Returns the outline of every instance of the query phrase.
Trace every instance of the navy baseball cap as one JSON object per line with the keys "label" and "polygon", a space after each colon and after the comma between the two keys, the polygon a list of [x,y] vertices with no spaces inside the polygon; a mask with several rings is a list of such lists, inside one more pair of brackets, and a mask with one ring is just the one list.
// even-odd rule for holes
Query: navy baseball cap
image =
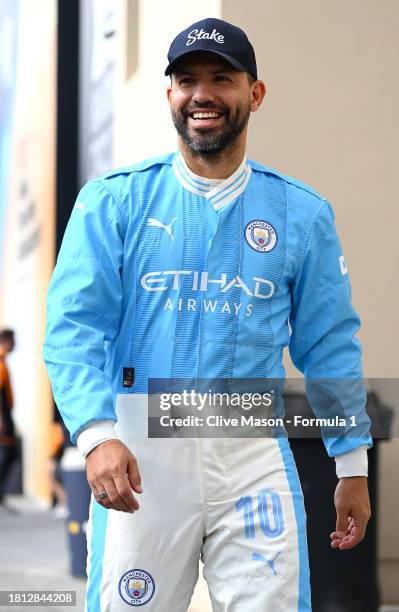
{"label": "navy baseball cap", "polygon": [[244,31],[228,22],[214,18],[207,18],[191,25],[176,36],[171,45],[167,56],[169,63],[165,71],[165,76],[173,73],[177,63],[184,57],[195,52],[210,52],[221,56],[235,68],[241,71],[249,72],[257,80],[257,68],[254,50]]}

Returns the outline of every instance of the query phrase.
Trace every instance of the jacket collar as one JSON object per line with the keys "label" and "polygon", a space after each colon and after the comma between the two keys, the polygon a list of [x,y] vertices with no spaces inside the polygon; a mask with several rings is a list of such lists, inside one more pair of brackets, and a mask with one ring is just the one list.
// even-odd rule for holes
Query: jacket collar
{"label": "jacket collar", "polygon": [[221,210],[240,195],[244,190],[249,180],[251,173],[251,169],[245,155],[241,164],[231,176],[226,179],[208,179],[195,174],[189,168],[180,152],[175,155],[172,165],[177,179],[183,187],[191,192],[204,197],[208,200],[216,211]]}

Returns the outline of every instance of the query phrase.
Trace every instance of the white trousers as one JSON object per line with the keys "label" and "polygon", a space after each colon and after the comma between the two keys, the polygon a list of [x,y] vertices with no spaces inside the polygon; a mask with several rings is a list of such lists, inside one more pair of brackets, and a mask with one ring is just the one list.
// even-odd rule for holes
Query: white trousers
{"label": "white trousers", "polygon": [[125,612],[135,606],[151,612],[187,612],[198,576],[198,564],[201,557],[214,612],[307,612],[311,611],[306,532],[306,520],[301,489],[293,457],[287,439],[145,439],[146,419],[136,404],[133,417],[127,401],[119,405],[118,426],[120,435],[136,456],[140,468],[144,493],[139,496],[140,510],[133,514],[105,510],[93,498],[88,527],[88,569],[87,612]]}

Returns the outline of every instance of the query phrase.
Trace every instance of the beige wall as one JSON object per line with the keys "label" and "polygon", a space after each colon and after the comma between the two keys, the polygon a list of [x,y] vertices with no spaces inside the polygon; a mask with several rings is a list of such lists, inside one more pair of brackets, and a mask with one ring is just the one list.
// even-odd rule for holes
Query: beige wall
{"label": "beige wall", "polygon": [[[249,156],[309,183],[332,202],[352,279],[354,303],[362,318],[361,340],[364,346],[365,375],[378,379],[399,377],[399,362],[396,355],[399,336],[395,323],[399,293],[398,287],[399,243],[397,236],[399,213],[395,190],[399,124],[396,111],[399,106],[398,56],[399,6],[398,0],[304,0],[297,2],[290,0],[205,0],[199,4],[193,1],[125,0],[124,13],[120,15],[121,32],[115,151],[116,165],[124,165],[174,149],[176,140],[165,98],[166,79],[163,75],[169,43],[176,33],[195,20],[209,16],[221,17],[244,28],[255,46],[260,74],[268,86],[268,94],[261,110],[252,117],[248,150]],[[399,583],[392,578],[399,570],[399,532],[397,525],[399,506],[396,465],[399,459],[399,445],[396,441],[381,444],[380,489],[380,565],[384,599],[388,602],[399,601]],[[398,395],[386,389],[381,379],[375,388],[399,412]],[[193,602],[195,610],[204,612],[210,608]]]}

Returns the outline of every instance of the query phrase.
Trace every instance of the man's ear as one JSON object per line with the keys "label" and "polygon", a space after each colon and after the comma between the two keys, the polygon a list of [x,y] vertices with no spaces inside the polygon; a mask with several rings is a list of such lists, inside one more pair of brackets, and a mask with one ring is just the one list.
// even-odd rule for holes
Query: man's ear
{"label": "man's ear", "polygon": [[266,86],[264,82],[260,80],[256,80],[251,86],[251,112],[256,112],[261,105],[266,94]]}

